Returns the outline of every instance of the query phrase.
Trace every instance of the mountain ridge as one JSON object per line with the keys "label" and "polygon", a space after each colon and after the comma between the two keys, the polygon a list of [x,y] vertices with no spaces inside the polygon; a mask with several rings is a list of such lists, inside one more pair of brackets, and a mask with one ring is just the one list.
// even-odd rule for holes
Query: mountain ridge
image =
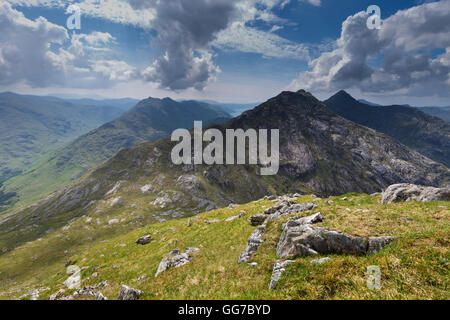
{"label": "mountain ridge", "polygon": [[[11,248],[21,243],[35,239],[51,229],[61,227],[72,219],[90,215],[100,220],[123,212],[141,219],[135,222],[144,225],[175,218],[195,215],[199,212],[234,203],[245,203],[269,194],[284,194],[290,192],[314,193],[323,196],[357,192],[374,193],[392,184],[403,182],[434,186],[447,185],[450,180],[450,172],[446,167],[433,161],[406,147],[388,136],[340,117],[310,94],[305,92],[284,92],[257,107],[221,125],[211,126],[222,130],[238,128],[269,129],[280,128],[280,170],[277,176],[259,176],[259,165],[187,165],[175,166],[170,161],[170,154],[175,143],[166,138],[155,142],[147,142],[121,151],[74,184],[59,191],[33,205],[15,213],[0,221],[0,246]],[[120,226],[124,230],[130,230],[134,225]]]}
{"label": "mountain ridge", "polygon": [[371,128],[395,138],[403,144],[438,162],[442,163],[448,167],[450,166],[450,124],[439,118],[429,115],[414,107],[396,106],[398,105],[377,107],[367,105],[359,102],[346,92],[342,90],[323,102],[329,107],[329,108],[341,116],[354,122]]}

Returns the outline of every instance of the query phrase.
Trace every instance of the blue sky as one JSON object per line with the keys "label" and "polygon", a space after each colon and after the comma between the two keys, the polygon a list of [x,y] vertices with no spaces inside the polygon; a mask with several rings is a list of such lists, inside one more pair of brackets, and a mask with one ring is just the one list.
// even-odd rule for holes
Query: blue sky
{"label": "blue sky", "polygon": [[[450,105],[449,93],[450,83],[450,4],[448,0],[438,1],[403,0],[399,1],[347,0],[215,0],[174,0],[171,5],[154,0],[89,0],[71,1],[81,8],[81,30],[67,30],[66,21],[69,15],[65,11],[70,1],[52,0],[8,0],[0,8],[0,25],[10,36],[0,35],[0,91],[12,91],[37,94],[65,93],[89,96],[145,98],[149,96],[160,97],[208,99],[230,102],[252,102],[265,100],[284,90],[307,89],[320,98],[325,98],[343,88],[356,96],[381,103],[407,103],[419,105]],[[369,16],[365,11],[371,5],[379,5],[384,23],[382,30],[370,30],[364,25]],[[28,36],[38,48],[34,54],[22,52],[31,45],[26,43]]]}

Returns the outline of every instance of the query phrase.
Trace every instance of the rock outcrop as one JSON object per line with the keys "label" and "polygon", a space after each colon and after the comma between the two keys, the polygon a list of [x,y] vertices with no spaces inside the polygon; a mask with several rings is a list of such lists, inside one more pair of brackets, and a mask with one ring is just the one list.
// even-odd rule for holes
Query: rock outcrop
{"label": "rock outcrop", "polygon": [[349,235],[335,231],[325,229],[306,224],[294,220],[287,223],[284,227],[283,232],[277,247],[277,256],[284,259],[291,259],[320,254],[341,254],[364,255],[376,253],[394,240],[394,237],[361,237]]}
{"label": "rock outcrop", "polygon": [[248,240],[247,245],[244,252],[241,253],[239,258],[238,261],[239,264],[249,261],[253,256],[263,242],[262,237],[265,233],[266,227],[267,226],[263,225],[259,227],[251,234],[251,235]]}
{"label": "rock outcrop", "polygon": [[440,188],[420,186],[411,184],[396,184],[388,187],[382,194],[382,204],[389,204],[394,202],[411,201],[427,202],[432,201],[450,201],[450,188]]}
{"label": "rock outcrop", "polygon": [[176,249],[172,251],[165,257],[163,259],[159,265],[156,273],[155,276],[156,277],[161,273],[165,271],[170,268],[175,267],[175,268],[180,267],[190,262],[193,256],[190,254],[199,250],[198,248],[188,248],[182,253],[180,253],[179,249]]}
{"label": "rock outcrop", "polygon": [[141,295],[142,295],[142,291],[135,289],[132,288],[125,285],[122,285],[117,299],[120,300],[138,300]]}
{"label": "rock outcrop", "polygon": [[269,289],[275,289],[279,280],[284,272],[288,266],[294,262],[295,261],[289,260],[284,261],[282,260],[277,260],[274,265],[271,278],[271,281],[269,285]]}

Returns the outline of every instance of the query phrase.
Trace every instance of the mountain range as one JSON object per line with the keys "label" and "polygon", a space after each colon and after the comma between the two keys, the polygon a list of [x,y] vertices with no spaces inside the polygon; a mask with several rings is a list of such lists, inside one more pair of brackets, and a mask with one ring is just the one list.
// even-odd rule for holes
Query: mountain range
{"label": "mountain range", "polygon": [[[33,240],[67,224],[71,220],[87,215],[101,224],[116,216],[134,217],[132,223],[120,224],[119,229],[99,229],[94,239],[106,237],[105,233],[130,231],[138,225],[146,225],[169,219],[189,216],[233,203],[245,203],[269,194],[282,194],[290,192],[313,193],[322,196],[336,195],[351,192],[371,193],[380,191],[391,184],[403,182],[434,186],[445,185],[450,181],[450,173],[448,168],[431,160],[384,134],[342,118],[306,91],[294,92],[284,92],[255,108],[221,125],[213,125],[220,130],[246,128],[280,130],[280,170],[277,176],[260,176],[258,165],[212,165],[186,165],[176,166],[169,161],[171,151],[175,143],[166,138],[155,142],[142,143],[129,149],[124,149],[73,184],[26,208],[3,216],[0,222],[0,247],[13,248],[22,243]],[[159,101],[157,105],[162,106],[163,102]]]}
{"label": "mountain range", "polygon": [[4,202],[14,200],[19,201],[23,205],[39,199],[58,189],[82,176],[86,171],[115,155],[119,150],[133,146],[146,141],[154,141],[170,135],[172,131],[178,128],[191,128],[195,120],[202,120],[206,124],[214,122],[220,123],[229,119],[230,115],[219,107],[212,105],[195,101],[177,102],[168,98],[162,99],[149,98],[142,101],[116,119],[105,124],[81,136],[57,150],[43,162],[33,167],[21,175],[4,182],[4,194],[14,194],[13,198],[4,196]]}
{"label": "mountain range", "polygon": [[368,127],[388,135],[396,139],[403,144],[438,162],[450,167],[450,123],[438,118],[424,113],[417,108],[402,106],[384,106],[380,107],[367,105],[358,101],[344,91],[341,91],[336,94],[324,102],[329,108],[341,116],[354,122]]}

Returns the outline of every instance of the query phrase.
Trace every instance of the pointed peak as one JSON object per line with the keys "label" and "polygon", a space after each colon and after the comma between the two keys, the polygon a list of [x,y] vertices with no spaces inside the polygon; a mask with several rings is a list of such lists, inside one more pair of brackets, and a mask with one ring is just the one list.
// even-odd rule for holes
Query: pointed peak
{"label": "pointed peak", "polygon": [[330,101],[337,100],[343,101],[342,100],[354,102],[357,102],[357,100],[352,96],[344,90],[341,90],[335,94],[326,101]]}

